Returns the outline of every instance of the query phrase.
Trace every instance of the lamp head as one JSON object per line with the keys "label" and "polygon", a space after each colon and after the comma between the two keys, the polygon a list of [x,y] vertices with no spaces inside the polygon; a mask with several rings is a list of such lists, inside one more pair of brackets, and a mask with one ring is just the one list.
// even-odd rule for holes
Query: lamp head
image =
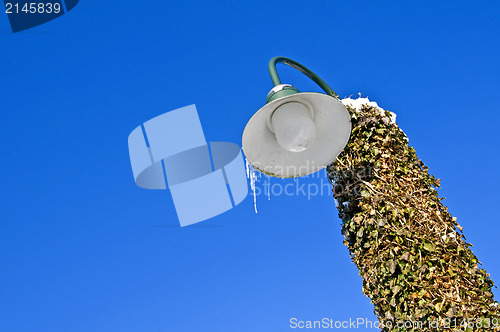
{"label": "lamp head", "polygon": [[350,116],[344,105],[336,98],[325,94],[309,92],[301,93],[291,85],[281,84],[273,88],[267,96],[267,104],[255,113],[245,127],[242,139],[243,150],[249,163],[255,168],[264,173],[278,178],[291,178],[303,176],[313,173],[325,167],[336,159],[347,143],[351,132]]}

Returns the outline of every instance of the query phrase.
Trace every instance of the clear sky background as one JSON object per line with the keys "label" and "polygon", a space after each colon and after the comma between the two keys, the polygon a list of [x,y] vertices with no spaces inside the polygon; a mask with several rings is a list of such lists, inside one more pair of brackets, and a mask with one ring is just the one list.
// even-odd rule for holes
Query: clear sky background
{"label": "clear sky background", "polygon": [[[169,191],[142,190],[133,183],[126,138],[136,126],[162,113],[193,103],[197,106],[207,140],[241,143],[243,128],[254,112],[264,104],[267,92],[273,87],[267,72],[267,61],[278,54],[292,58],[314,70],[343,97],[360,92],[398,115],[398,122],[433,175],[442,179],[441,195],[461,225],[474,251],[494,281],[500,284],[498,193],[499,137],[500,2],[496,1],[222,1],[217,4],[204,1],[81,1],[73,10],[58,19],[28,31],[12,34],[6,14],[0,14],[1,85],[0,92],[2,123],[0,134],[1,163],[0,256],[0,331],[55,332],[290,331],[289,321],[293,316],[301,320],[375,318],[370,301],[362,293],[362,282],[342,240],[336,208],[330,192],[307,199],[304,195],[257,197],[258,213],[254,213],[252,196],[227,213],[191,227],[180,228]],[[278,65],[282,80],[304,91],[321,91],[307,78],[285,66]],[[324,175],[306,180],[309,184],[325,181]]]}

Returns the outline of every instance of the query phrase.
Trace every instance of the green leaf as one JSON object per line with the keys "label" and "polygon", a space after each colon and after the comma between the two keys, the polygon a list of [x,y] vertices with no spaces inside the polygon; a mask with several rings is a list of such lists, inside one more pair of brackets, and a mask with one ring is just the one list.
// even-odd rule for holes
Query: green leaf
{"label": "green leaf", "polygon": [[432,252],[436,250],[436,248],[433,244],[429,243],[424,243],[423,248],[424,250]]}
{"label": "green leaf", "polygon": [[392,260],[390,260],[387,262],[387,266],[391,274],[394,274],[396,269],[396,261]]}
{"label": "green leaf", "polygon": [[393,292],[393,296],[397,295],[397,293],[401,290],[401,286],[397,285],[395,285],[395,286],[391,288],[392,292]]}

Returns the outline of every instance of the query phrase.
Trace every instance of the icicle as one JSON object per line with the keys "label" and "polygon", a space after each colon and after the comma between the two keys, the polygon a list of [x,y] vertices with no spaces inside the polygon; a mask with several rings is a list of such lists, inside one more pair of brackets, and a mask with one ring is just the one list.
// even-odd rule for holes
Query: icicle
{"label": "icicle", "polygon": [[255,184],[257,177],[257,175],[254,168],[253,168],[247,160],[245,160],[246,162],[247,179],[248,177],[250,180],[250,184],[254,199],[254,207],[255,213],[258,213],[257,209],[256,196],[256,191]]}
{"label": "icicle", "polygon": [[250,169],[250,166],[247,160],[245,158],[246,167],[246,171],[247,179],[250,177],[249,172],[250,172],[249,167]]}
{"label": "icicle", "polygon": [[256,197],[256,193],[255,184],[257,176],[256,177],[255,170],[252,168],[250,171],[250,176],[251,188],[253,193],[254,201],[254,207],[255,213],[258,213],[257,208]]}
{"label": "icicle", "polygon": [[267,194],[268,200],[270,200],[271,194],[271,177],[269,176],[267,176],[268,180],[267,183],[268,181],[268,187]]}

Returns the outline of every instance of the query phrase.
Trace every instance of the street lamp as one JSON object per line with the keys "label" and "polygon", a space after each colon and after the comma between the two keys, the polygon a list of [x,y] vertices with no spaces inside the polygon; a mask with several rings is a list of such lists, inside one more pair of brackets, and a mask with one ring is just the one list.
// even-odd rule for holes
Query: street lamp
{"label": "street lamp", "polygon": [[[338,200],[344,241],[363,281],[363,292],[375,305],[375,312],[390,332],[397,330],[396,323],[402,319],[412,319],[421,325],[434,320],[436,328],[442,327],[446,318],[453,317],[462,321],[491,322],[500,320],[500,308],[491,291],[494,284],[470,248],[472,244],[466,243],[461,227],[443,204],[436,191],[439,183],[409,145],[407,137],[399,127],[388,119],[389,114],[372,105],[365,105],[357,110],[358,116],[373,119],[369,124],[364,121],[354,121],[355,128],[351,138],[351,149],[347,149],[340,160],[329,169],[328,178],[337,185],[332,194]],[[266,174],[282,178],[303,176],[314,172],[333,162],[344,148],[351,134],[350,116],[336,94],[323,80],[299,63],[283,57],[275,57],[269,63],[269,70],[275,86],[268,95],[267,104],[253,115],[243,132],[243,149],[250,164]],[[320,86],[327,94],[301,93],[291,85],[281,84],[275,68],[277,62],[284,63],[304,73]],[[363,169],[368,159],[372,160],[373,172],[352,172],[353,168]],[[476,325],[477,330],[485,330],[485,325]]]}
{"label": "street lamp", "polygon": [[[349,140],[351,129],[350,115],[331,87],[318,76],[310,70],[296,61],[283,57],[273,57],[269,63],[269,71],[274,87],[267,96],[266,105],[257,111],[248,122],[244,130],[242,140],[243,150],[249,163],[255,168],[264,173],[278,178],[293,178],[307,175],[322,169],[334,161],[343,149]],[[276,70],[276,63],[282,63],[298,70],[310,78],[327,93],[301,92],[291,85],[282,83]]]}

